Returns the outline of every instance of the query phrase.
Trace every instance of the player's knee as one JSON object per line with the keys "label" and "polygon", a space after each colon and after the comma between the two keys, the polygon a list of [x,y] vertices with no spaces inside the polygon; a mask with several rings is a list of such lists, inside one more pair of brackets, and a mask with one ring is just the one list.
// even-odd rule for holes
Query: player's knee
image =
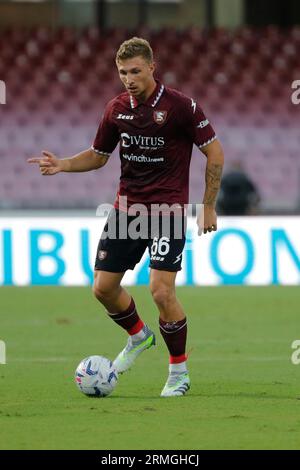
{"label": "player's knee", "polygon": [[153,285],[155,286],[151,286],[151,291],[153,299],[156,304],[161,307],[166,306],[171,303],[174,297],[174,290],[167,286],[161,285]]}
{"label": "player's knee", "polygon": [[93,292],[95,296],[100,302],[102,301],[109,300],[113,294],[111,287],[104,284],[98,283],[94,283],[93,288]]}

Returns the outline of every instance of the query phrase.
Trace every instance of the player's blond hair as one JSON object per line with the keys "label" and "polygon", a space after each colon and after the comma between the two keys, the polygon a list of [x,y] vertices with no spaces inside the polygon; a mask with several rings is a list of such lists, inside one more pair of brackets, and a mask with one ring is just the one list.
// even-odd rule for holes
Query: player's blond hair
{"label": "player's blond hair", "polygon": [[148,63],[153,62],[153,52],[151,47],[148,41],[142,38],[134,37],[130,39],[123,42],[120,46],[117,52],[116,57],[116,62],[133,58],[139,56],[143,57]]}

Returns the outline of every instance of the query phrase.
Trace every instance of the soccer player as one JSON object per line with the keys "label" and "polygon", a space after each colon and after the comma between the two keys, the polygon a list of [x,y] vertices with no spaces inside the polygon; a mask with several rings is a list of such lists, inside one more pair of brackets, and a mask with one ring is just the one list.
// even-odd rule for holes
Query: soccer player
{"label": "soccer player", "polygon": [[[176,297],[175,288],[176,273],[181,269],[181,260],[186,236],[174,237],[174,229],[167,237],[160,229],[154,238],[152,232],[147,239],[142,238],[103,236],[108,230],[109,222],[114,221],[118,227],[134,221],[137,216],[129,210],[135,203],[144,204],[151,217],[153,204],[164,204],[179,210],[179,218],[184,217],[183,207],[188,203],[189,183],[189,169],[193,144],[197,146],[207,158],[205,181],[206,185],[204,197],[204,223],[202,228],[198,218],[199,232],[203,229],[204,233],[217,230],[217,221],[215,205],[220,183],[224,158],[221,146],[210,123],[194,99],[164,85],[154,78],[155,65],[151,46],[146,40],[134,37],[121,45],[116,56],[116,64],[120,78],[126,91],[110,101],[107,105],[92,147],[70,158],[59,159],[49,151],[43,151],[43,158],[30,158],[29,163],[38,163],[42,175],[53,175],[59,172],[80,172],[94,170],[104,166],[119,142],[120,146],[121,174],[119,187],[113,210],[109,216],[98,246],[96,258],[93,290],[96,297],[105,308],[110,318],[128,333],[129,337],[126,345],[114,361],[119,374],[128,370],[141,353],[155,344],[155,335],[143,321],[136,308],[134,300],[120,284],[127,269],[133,269],[148,247],[150,255],[150,289],[155,303],[159,311],[159,328],[169,352],[169,375],[160,396],[167,397],[184,395],[190,387],[186,353],[187,319],[182,307]],[[178,214],[169,213],[173,228]]]}

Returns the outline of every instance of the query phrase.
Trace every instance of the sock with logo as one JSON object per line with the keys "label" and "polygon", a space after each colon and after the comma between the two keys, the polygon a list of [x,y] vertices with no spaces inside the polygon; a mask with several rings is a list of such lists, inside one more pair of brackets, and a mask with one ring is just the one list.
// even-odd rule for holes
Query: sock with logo
{"label": "sock with logo", "polygon": [[187,370],[186,365],[187,356],[185,352],[186,348],[187,328],[187,320],[185,317],[183,320],[171,322],[166,322],[161,319],[159,321],[160,331],[166,344],[170,354],[169,367],[170,372],[177,373],[185,372]]}

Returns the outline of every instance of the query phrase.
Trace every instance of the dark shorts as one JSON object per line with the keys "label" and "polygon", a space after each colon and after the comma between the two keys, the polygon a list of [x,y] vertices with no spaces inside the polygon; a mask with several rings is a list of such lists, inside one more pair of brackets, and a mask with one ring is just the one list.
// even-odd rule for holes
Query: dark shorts
{"label": "dark shorts", "polygon": [[183,216],[177,215],[168,216],[160,215],[159,217],[151,216],[128,216],[128,214],[117,209],[113,209],[109,215],[98,244],[95,266],[95,270],[101,270],[111,272],[124,272],[129,269],[133,270],[135,266],[141,259],[147,247],[148,248],[150,259],[150,268],[167,271],[174,272],[181,270],[182,253],[185,245],[185,226],[186,220]]}

